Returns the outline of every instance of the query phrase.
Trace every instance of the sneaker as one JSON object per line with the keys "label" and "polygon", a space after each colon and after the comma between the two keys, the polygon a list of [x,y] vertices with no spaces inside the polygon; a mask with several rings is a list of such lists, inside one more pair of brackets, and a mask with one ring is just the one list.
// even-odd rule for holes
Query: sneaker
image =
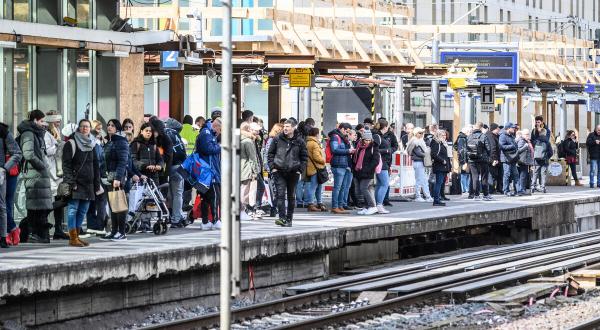
{"label": "sneaker", "polygon": [[83,234],[81,233],[77,236],[80,238],[90,238],[91,236],[91,234],[87,232],[83,232]]}
{"label": "sneaker", "polygon": [[287,220],[285,219],[280,218],[275,221],[275,224],[279,226],[286,226]]}
{"label": "sneaker", "polygon": [[435,200],[431,197],[428,198],[424,201],[431,203]]}
{"label": "sneaker", "polygon": [[263,218],[264,212],[260,211],[255,211],[253,215],[253,219],[261,219]]}
{"label": "sneaker", "polygon": [[473,195],[468,195],[467,199],[471,199],[471,200],[475,198],[475,196]]}
{"label": "sneaker", "polygon": [[489,196],[484,196],[482,200],[485,201],[492,201],[494,200],[493,197],[488,195]]}
{"label": "sneaker", "polygon": [[425,202],[426,200],[420,197],[417,198],[416,197],[414,201],[417,202]]}
{"label": "sneaker", "polygon": [[113,237],[112,241],[127,241],[127,236],[124,234],[118,233]]}
{"label": "sneaker", "polygon": [[482,199],[483,198],[479,195],[476,195],[475,197],[474,195],[472,199],[475,201],[481,201]]}
{"label": "sneaker", "polygon": [[364,214],[365,215],[373,215],[377,213],[378,211],[377,207],[371,207],[367,209],[366,210]]}
{"label": "sneaker", "polygon": [[359,215],[364,215],[367,210],[368,209],[364,208],[360,210],[356,213]]}
{"label": "sneaker", "polygon": [[213,229],[220,230],[221,228],[221,221],[219,220],[215,222],[212,227]]}
{"label": "sneaker", "polygon": [[240,220],[243,221],[253,220],[254,219],[251,215],[251,214],[244,211],[243,210],[240,214]]}
{"label": "sneaker", "polygon": [[544,187],[543,186],[542,191],[545,195],[547,192],[546,188]]}
{"label": "sneaker", "polygon": [[115,234],[110,233],[108,234],[107,234],[99,239],[103,240],[112,240],[115,236]]}
{"label": "sneaker", "polygon": [[382,214],[388,214],[391,212],[387,210],[386,210],[383,205],[377,205],[377,213]]}
{"label": "sneaker", "polygon": [[105,231],[101,230],[89,229],[89,227],[86,231],[88,232],[86,233],[95,234],[100,234],[105,235],[106,233]]}
{"label": "sneaker", "polygon": [[203,223],[201,225],[201,230],[205,231],[209,231],[213,229],[213,224],[210,222],[205,223],[207,224]]}

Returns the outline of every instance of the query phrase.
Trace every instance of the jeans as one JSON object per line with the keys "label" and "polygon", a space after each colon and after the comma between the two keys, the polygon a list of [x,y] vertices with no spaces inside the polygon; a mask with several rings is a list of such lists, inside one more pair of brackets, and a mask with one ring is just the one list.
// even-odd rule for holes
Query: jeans
{"label": "jeans", "polygon": [[503,192],[506,194],[510,192],[510,184],[511,182],[515,184],[516,185],[518,180],[518,176],[519,176],[517,168],[517,164],[511,163],[513,164],[507,163],[502,163],[503,167]]}
{"label": "jeans", "polygon": [[[278,172],[273,173],[277,177],[276,181],[277,187],[277,207],[279,214],[279,219],[284,219],[288,221],[292,221],[296,201],[295,198],[296,186],[299,180],[300,175],[295,172]],[[286,210],[286,193],[287,195],[287,213]]]}
{"label": "jeans", "polygon": [[67,220],[69,230],[81,228],[85,217],[87,212],[90,205],[90,200],[71,199],[68,203]]}
{"label": "jeans", "polygon": [[263,179],[262,170],[258,176],[257,175],[256,181],[257,179],[256,199],[257,207],[262,207],[262,202],[265,190],[264,177]]}
{"label": "jeans", "polygon": [[590,161],[590,187],[600,187],[600,160],[592,159]]}
{"label": "jeans", "polygon": [[482,162],[478,163],[474,163],[470,162],[469,165],[472,187],[474,196],[479,196],[482,189],[484,197],[489,195],[489,187],[488,182],[489,170],[488,163]]}
{"label": "jeans", "polygon": [[446,174],[446,172],[434,172],[435,178],[434,188],[432,194],[432,195],[434,199],[434,203],[440,203],[441,201],[441,191],[443,188],[444,183]]}
{"label": "jeans", "polygon": [[315,199],[317,204],[322,204],[322,184],[318,184],[317,176],[316,174],[310,177],[310,182],[305,182],[305,192],[304,201],[307,201],[308,204],[315,204]]}
{"label": "jeans", "polygon": [[305,181],[304,181],[301,176],[297,183],[296,190],[296,200],[297,204],[302,205],[308,204],[308,201],[304,199],[305,195],[305,191],[307,187],[307,185]]}
{"label": "jeans", "polygon": [[389,181],[390,179],[388,170],[382,170],[380,174],[376,174],[377,181],[375,189],[375,196],[376,204],[378,205],[382,205],[384,201],[386,195],[388,191],[389,185]]}
{"label": "jeans", "polygon": [[370,188],[371,182],[372,179],[359,179],[359,183],[358,188],[359,190],[363,196],[365,201],[365,207],[368,208],[374,207],[376,206],[375,201],[373,194],[373,192]]}
{"label": "jeans", "polygon": [[169,187],[167,199],[169,200],[171,208],[171,222],[175,224],[179,223],[183,217],[183,201],[184,179],[176,170],[172,169],[169,178]]}
{"label": "jeans", "polygon": [[348,205],[348,197],[349,193],[350,185],[352,181],[352,171],[348,168],[332,168],[334,179],[334,185],[332,195],[332,208],[342,208]]}
{"label": "jeans", "polygon": [[423,190],[423,194],[427,199],[431,197],[429,186],[428,177],[425,171],[425,167],[423,161],[413,161],[413,166],[415,173],[415,190],[416,198],[419,199],[421,195],[421,189]]}
{"label": "jeans", "polygon": [[548,165],[542,164],[544,165],[535,165],[533,168],[533,173],[532,182],[531,184],[532,188],[541,188],[541,189],[545,188],[546,184],[546,178],[548,169]]}
{"label": "jeans", "polygon": [[0,237],[6,237],[7,232],[7,212],[6,193],[7,183],[6,185],[7,171],[5,170],[0,170]]}
{"label": "jeans", "polygon": [[517,187],[518,191],[518,193],[524,193],[527,189],[527,181],[529,173],[529,166],[527,165],[518,165],[518,174],[519,178]]}
{"label": "jeans", "polygon": [[462,193],[466,193],[468,192],[470,193],[471,178],[471,174],[467,173],[462,173],[460,174],[461,182],[461,189]]}
{"label": "jeans", "polygon": [[14,220],[14,199],[16,191],[17,185],[17,176],[7,176],[6,191],[7,225],[7,232],[10,232],[16,228],[17,226]]}

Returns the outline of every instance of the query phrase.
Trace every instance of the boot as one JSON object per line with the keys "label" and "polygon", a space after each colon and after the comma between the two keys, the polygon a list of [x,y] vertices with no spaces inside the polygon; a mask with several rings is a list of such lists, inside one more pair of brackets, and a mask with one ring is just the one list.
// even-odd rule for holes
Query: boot
{"label": "boot", "polygon": [[69,237],[70,237],[69,241],[69,245],[75,247],[84,247],[85,245],[79,241],[78,236],[78,229],[70,229],[69,232]]}
{"label": "boot", "polygon": [[10,246],[7,243],[6,238],[7,237],[0,237],[0,248],[7,248]]}
{"label": "boot", "polygon": [[54,230],[53,239],[56,240],[67,240],[69,239],[69,235],[65,234],[63,230],[62,222],[57,220],[55,223]]}
{"label": "boot", "polygon": [[575,180],[575,186],[583,186],[583,184],[579,181],[581,180]]}
{"label": "boot", "polygon": [[307,208],[307,211],[310,212],[321,212],[321,209],[313,204],[309,204]]}
{"label": "boot", "polygon": [[[88,242],[84,241],[79,238],[79,235],[77,235],[77,241],[84,246],[89,246],[90,244]],[[77,231],[80,232],[81,232],[81,228],[78,228]]]}

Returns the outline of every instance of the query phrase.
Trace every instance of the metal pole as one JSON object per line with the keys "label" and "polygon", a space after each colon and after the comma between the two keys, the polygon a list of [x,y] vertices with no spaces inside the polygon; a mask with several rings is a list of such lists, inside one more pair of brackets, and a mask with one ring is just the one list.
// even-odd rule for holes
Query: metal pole
{"label": "metal pole", "polygon": [[395,133],[397,137],[398,141],[400,141],[400,134],[403,123],[403,113],[404,107],[403,100],[404,102],[403,91],[403,77],[396,77],[395,83],[394,106],[395,116],[394,114],[396,125],[396,131]]}
{"label": "metal pole", "polygon": [[559,131],[561,139],[562,140],[564,140],[566,135],[567,125],[567,116],[565,100],[563,95],[558,95],[557,98],[557,103],[559,114]]}
{"label": "metal pole", "polygon": [[501,125],[504,125],[509,122],[510,118],[509,113],[509,102],[508,98],[505,97],[501,108],[502,112],[502,117],[503,123],[502,121]]}
{"label": "metal pole", "polygon": [[473,100],[473,94],[469,92],[470,93],[466,93],[465,102],[464,125],[462,126],[472,125]]}
{"label": "metal pole", "polygon": [[305,87],[304,90],[304,119],[311,117],[311,109],[312,103],[311,105],[312,99],[311,94],[312,90],[311,87]]}
{"label": "metal pole", "polygon": [[222,58],[222,100],[223,108],[221,146],[222,146],[221,159],[221,170],[223,174],[221,184],[221,198],[220,203],[222,227],[221,232],[220,259],[220,329],[230,329],[231,325],[231,271],[232,219],[230,210],[232,209],[232,177],[230,174],[232,170],[232,160],[233,156],[232,147],[233,124],[234,120],[232,103],[233,91],[232,58],[232,15],[231,0],[221,0],[223,10],[222,27],[223,31]]}
{"label": "metal pole", "polygon": [[[431,83],[431,108],[432,124],[438,124],[440,119],[440,102],[439,104],[440,97],[440,89],[438,80],[433,80]],[[436,33],[432,41],[432,63],[439,63],[439,43],[438,36]]]}

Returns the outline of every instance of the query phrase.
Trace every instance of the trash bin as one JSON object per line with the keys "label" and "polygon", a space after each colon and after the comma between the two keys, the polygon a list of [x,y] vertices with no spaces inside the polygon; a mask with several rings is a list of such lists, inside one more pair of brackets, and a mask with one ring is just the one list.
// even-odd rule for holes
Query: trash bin
{"label": "trash bin", "polygon": [[569,167],[564,159],[558,160],[550,160],[548,170],[546,181],[546,186],[567,186],[571,185],[571,178],[569,170]]}

